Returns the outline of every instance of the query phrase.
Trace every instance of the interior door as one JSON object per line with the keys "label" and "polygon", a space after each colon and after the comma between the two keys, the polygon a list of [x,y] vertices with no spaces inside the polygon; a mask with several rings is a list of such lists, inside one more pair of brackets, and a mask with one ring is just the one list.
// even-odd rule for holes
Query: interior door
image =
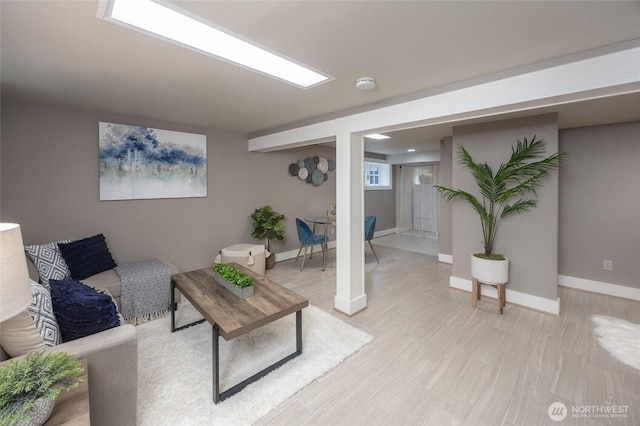
{"label": "interior door", "polygon": [[426,236],[432,238],[438,238],[438,195],[436,190],[432,184],[414,184],[413,189],[413,229],[422,233]]}

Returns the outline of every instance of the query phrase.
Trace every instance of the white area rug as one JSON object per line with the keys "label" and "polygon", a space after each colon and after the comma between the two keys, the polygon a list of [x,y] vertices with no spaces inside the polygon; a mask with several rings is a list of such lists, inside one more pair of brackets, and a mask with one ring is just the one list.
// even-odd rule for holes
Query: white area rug
{"label": "white area rug", "polygon": [[[372,340],[372,336],[345,323],[320,309],[310,306],[303,310],[302,322],[303,332],[303,353],[235,395],[216,405],[212,398],[212,327],[206,322],[174,333],[170,333],[170,316],[138,326],[139,360],[138,425],[250,425],[317,378],[321,376]],[[230,341],[220,338],[220,389],[223,391],[295,351],[295,315],[290,315],[275,322]],[[191,305],[183,302],[176,314],[177,326],[183,325],[201,317]]]}
{"label": "white area rug", "polygon": [[640,371],[640,325],[616,318],[598,315],[592,315],[591,318],[595,326],[594,331],[597,336],[597,340],[601,347],[611,354],[621,362]]}

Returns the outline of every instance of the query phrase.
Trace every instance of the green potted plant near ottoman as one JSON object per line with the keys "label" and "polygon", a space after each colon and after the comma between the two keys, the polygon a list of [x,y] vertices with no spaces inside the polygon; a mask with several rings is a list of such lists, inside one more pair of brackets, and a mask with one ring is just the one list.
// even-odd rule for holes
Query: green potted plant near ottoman
{"label": "green potted plant near ottoman", "polygon": [[83,373],[81,363],[73,356],[65,352],[49,352],[40,351],[28,353],[23,359],[12,359],[7,366],[0,367],[0,425],[41,425],[45,423],[53,410],[56,398],[61,392],[76,388],[80,382],[79,376]]}
{"label": "green potted plant near ottoman", "polygon": [[265,265],[266,269],[270,269],[274,267],[275,263],[275,254],[271,252],[270,243],[271,240],[276,240],[280,241],[284,239],[285,232],[284,223],[285,215],[274,211],[271,206],[267,205],[256,209],[251,215],[251,217],[254,221],[252,225],[253,230],[251,236],[255,238],[262,238],[266,239],[266,249],[269,253],[269,255],[265,260]]}

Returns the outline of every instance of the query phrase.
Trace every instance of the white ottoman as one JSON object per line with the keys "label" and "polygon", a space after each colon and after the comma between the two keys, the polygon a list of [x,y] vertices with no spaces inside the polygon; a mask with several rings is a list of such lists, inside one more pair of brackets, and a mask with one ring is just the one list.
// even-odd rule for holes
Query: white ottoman
{"label": "white ottoman", "polygon": [[214,263],[228,263],[235,262],[251,270],[257,274],[264,276],[265,274],[265,263],[266,251],[264,245],[244,244],[235,244],[222,249],[216,258]]}

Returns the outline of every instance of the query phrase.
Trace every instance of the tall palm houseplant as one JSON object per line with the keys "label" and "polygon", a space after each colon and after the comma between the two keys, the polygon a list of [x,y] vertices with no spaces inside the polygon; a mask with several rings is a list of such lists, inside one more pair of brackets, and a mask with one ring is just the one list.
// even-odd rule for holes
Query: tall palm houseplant
{"label": "tall palm houseplant", "polygon": [[273,267],[275,263],[275,255],[271,254],[270,241],[275,240],[282,241],[285,235],[284,223],[285,215],[273,210],[271,206],[267,205],[256,209],[251,215],[253,222],[252,226],[253,230],[251,236],[255,238],[266,239],[266,249],[270,254],[266,260],[266,266],[268,270]]}
{"label": "tall palm houseplant", "polygon": [[[508,279],[508,259],[501,254],[494,253],[494,246],[499,227],[503,220],[512,215],[529,211],[537,206],[536,189],[541,186],[541,181],[560,166],[561,161],[568,155],[563,151],[545,157],[544,139],[537,140],[535,135],[529,142],[526,138],[511,147],[512,152],[508,161],[500,165],[495,173],[487,163],[476,163],[464,146],[458,146],[458,163],[470,170],[478,188],[481,197],[460,189],[452,189],[442,186],[436,186],[437,190],[449,201],[460,199],[465,201],[479,214],[484,240],[484,252],[472,255],[472,276],[480,281],[505,283]],[[500,272],[491,273],[488,277],[481,272],[474,271],[475,258],[497,261],[495,266],[502,268]]]}

